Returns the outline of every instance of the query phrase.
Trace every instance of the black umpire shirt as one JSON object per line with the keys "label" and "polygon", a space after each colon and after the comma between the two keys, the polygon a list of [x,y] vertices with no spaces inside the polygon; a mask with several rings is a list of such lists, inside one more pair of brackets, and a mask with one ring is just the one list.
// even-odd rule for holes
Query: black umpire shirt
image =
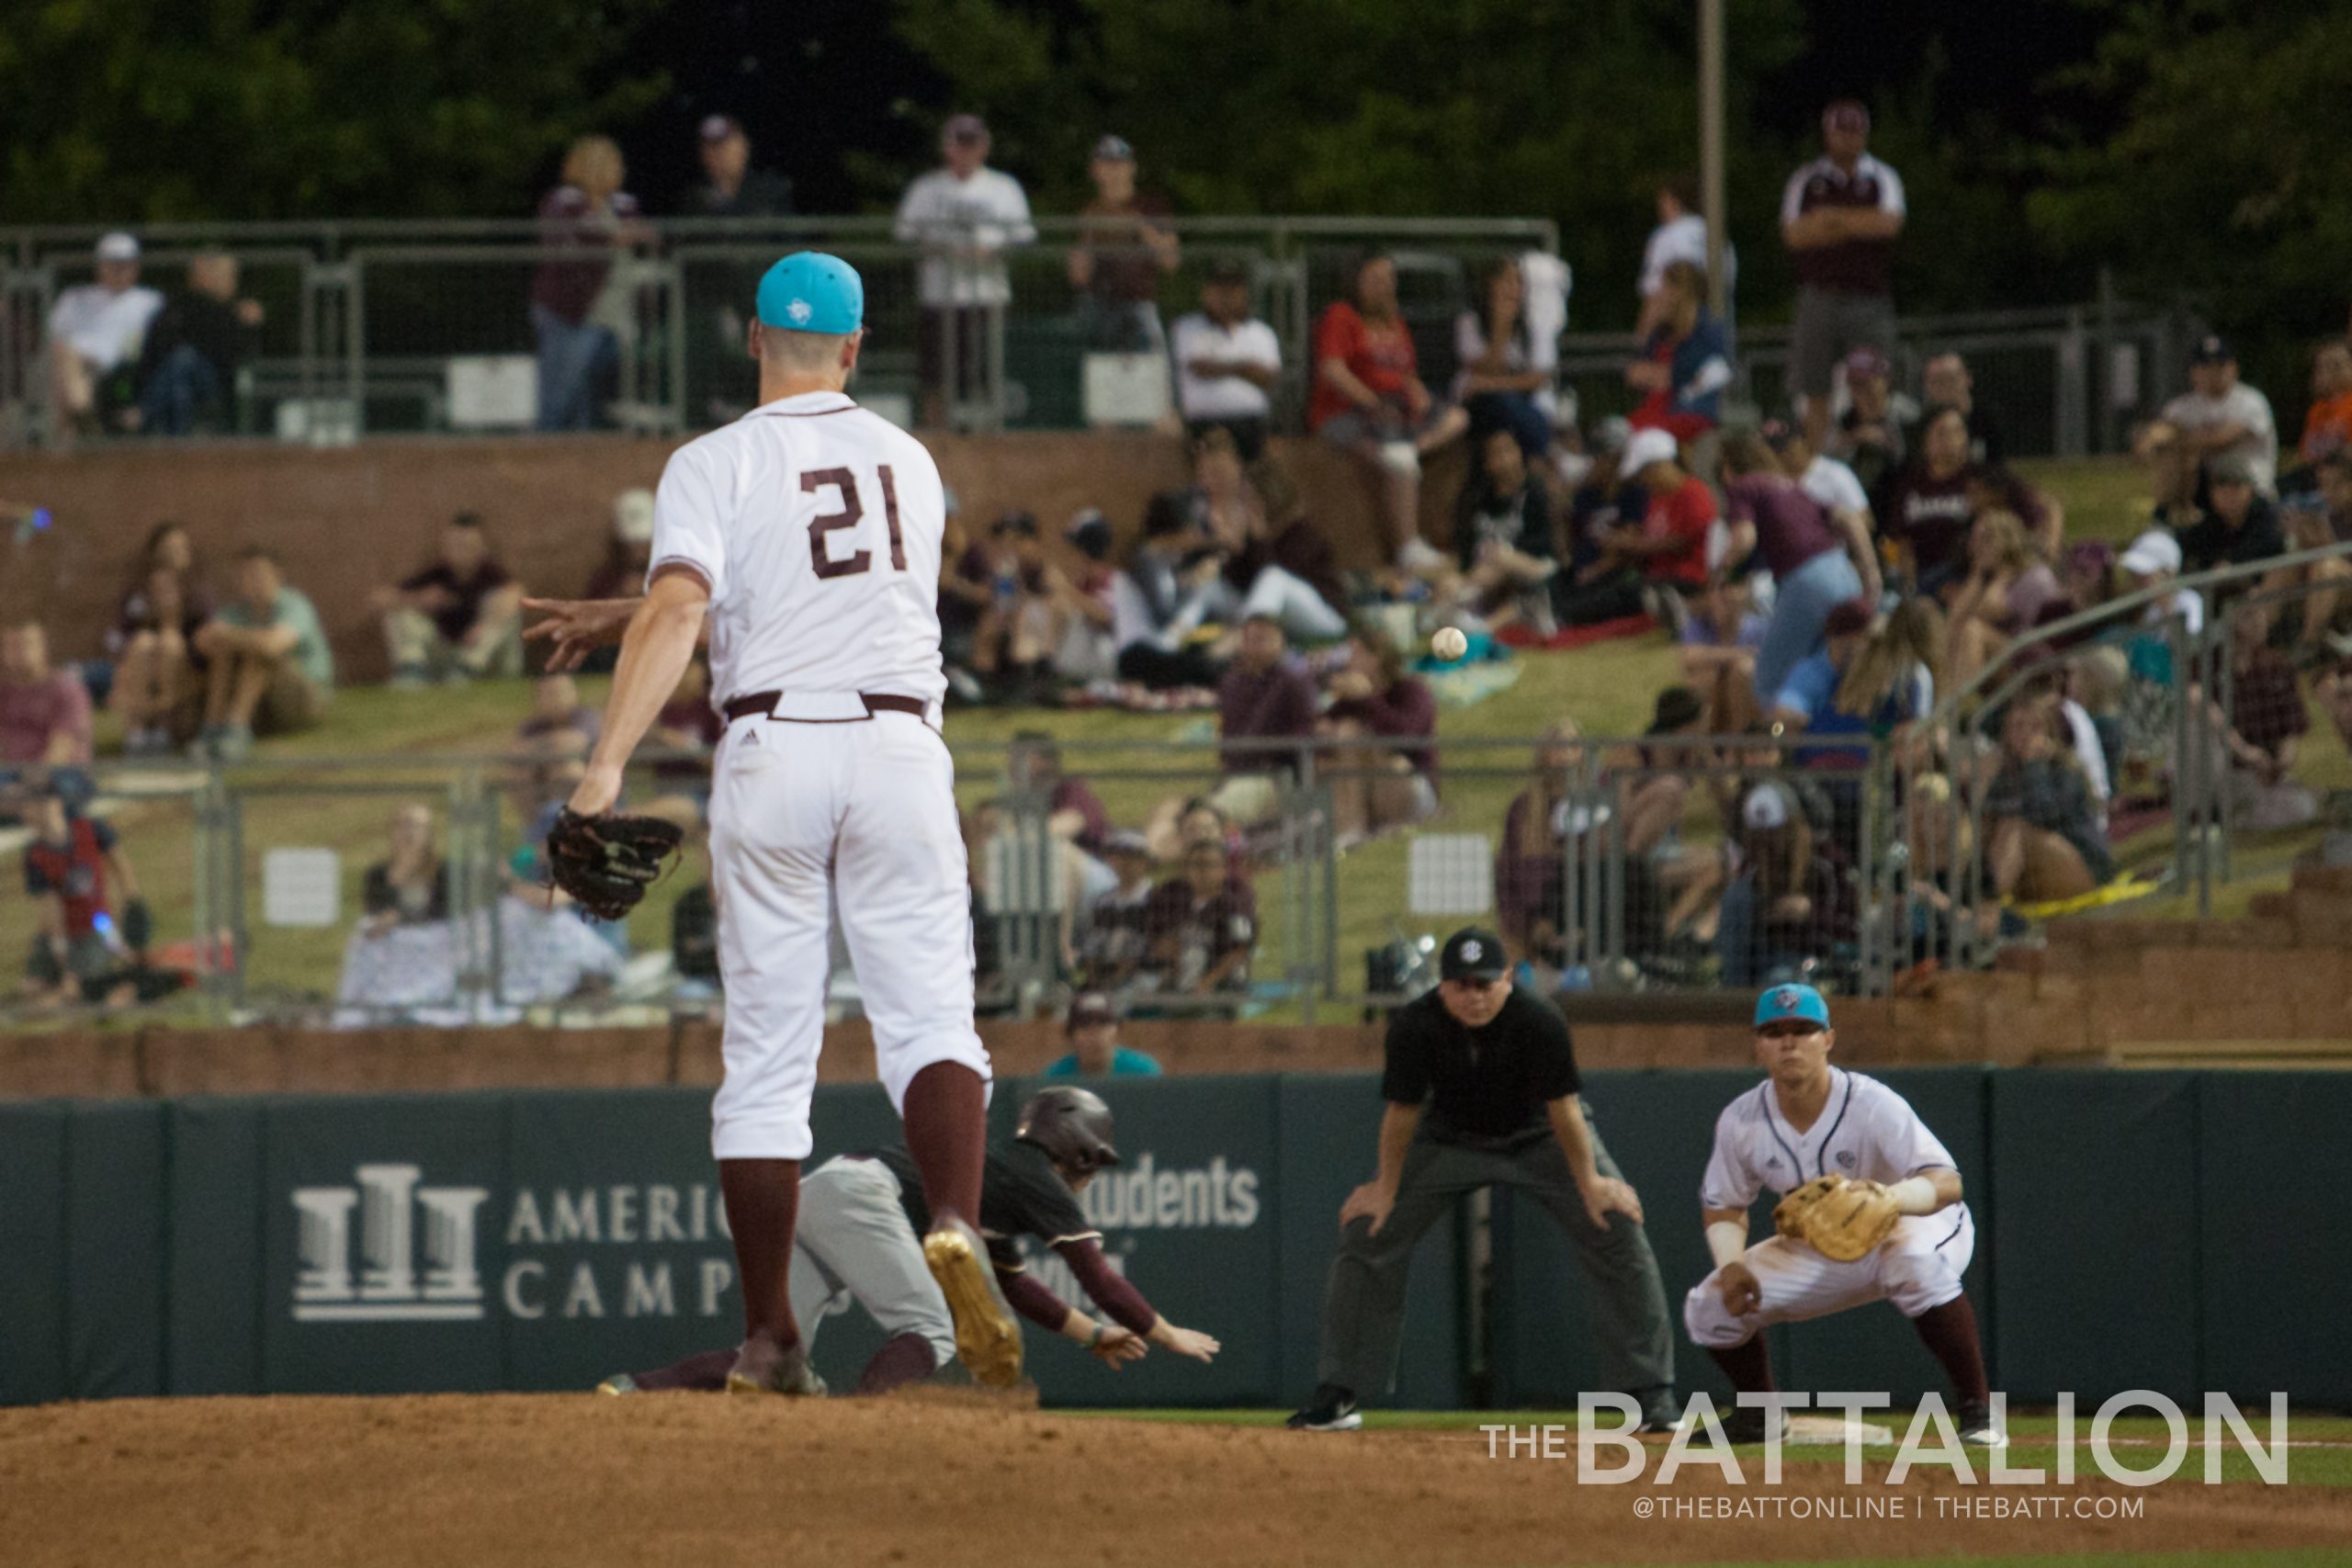
{"label": "black umpire shirt", "polygon": [[1580,1090],[1568,1028],[1562,1015],[1543,1001],[1514,988],[1494,1019],[1482,1028],[1472,1030],[1453,1018],[1435,989],[1394,1011],[1385,1037],[1385,1100],[1398,1105],[1427,1106],[1421,1128],[1435,1142],[1505,1147],[1550,1131],[1545,1104]]}
{"label": "black umpire shirt", "polygon": [[[1072,1239],[1100,1239],[1101,1232],[1088,1223],[1076,1196],[1042,1146],[1016,1138],[989,1145],[985,1154],[979,1222],[980,1234],[994,1261],[1016,1271],[1022,1266],[1014,1237],[1032,1235],[1049,1247]],[[917,1237],[928,1233],[930,1221],[918,1168],[904,1144],[868,1150],[865,1156],[888,1166],[900,1181],[900,1203]]]}

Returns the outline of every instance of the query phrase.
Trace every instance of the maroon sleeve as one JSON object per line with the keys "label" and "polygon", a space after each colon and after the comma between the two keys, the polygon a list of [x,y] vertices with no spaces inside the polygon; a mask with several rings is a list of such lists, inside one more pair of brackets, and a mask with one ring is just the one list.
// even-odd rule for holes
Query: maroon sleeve
{"label": "maroon sleeve", "polygon": [[1068,1262],[1088,1296],[1112,1319],[1138,1335],[1147,1335],[1159,1320],[1159,1314],[1132,1285],[1110,1268],[1096,1242],[1090,1238],[1078,1238],[1060,1243],[1055,1249]]}
{"label": "maroon sleeve", "polygon": [[1087,784],[1076,778],[1065,778],[1057,785],[1053,802],[1054,810],[1075,810],[1083,818],[1083,829],[1079,839],[1081,847],[1093,848],[1107,838],[1113,828],[1108,810]]}
{"label": "maroon sleeve", "polygon": [[1532,826],[1529,819],[1540,807],[1540,796],[1532,788],[1515,798],[1508,809],[1501,841],[1496,856],[1495,897],[1505,936],[1520,942],[1533,923],[1542,889],[1543,869],[1525,850],[1525,840]]}
{"label": "maroon sleeve", "polygon": [[1059,1333],[1068,1317],[1070,1307],[1027,1270],[1001,1270],[996,1275],[1009,1304],[1023,1316],[1051,1332]]}

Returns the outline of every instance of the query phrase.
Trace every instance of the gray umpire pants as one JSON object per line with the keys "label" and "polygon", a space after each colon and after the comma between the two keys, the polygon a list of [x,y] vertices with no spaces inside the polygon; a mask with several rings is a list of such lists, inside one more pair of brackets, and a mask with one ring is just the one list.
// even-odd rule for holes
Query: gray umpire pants
{"label": "gray umpire pants", "polygon": [[[1600,1356],[1600,1381],[1606,1390],[1639,1394],[1674,1382],[1671,1325],[1658,1269],[1644,1226],[1613,1213],[1605,1229],[1592,1225],[1557,1139],[1547,1134],[1513,1150],[1488,1150],[1416,1138],[1406,1157],[1394,1206],[1377,1235],[1363,1217],[1347,1225],[1329,1278],[1318,1380],[1365,1398],[1393,1392],[1411,1254],[1420,1238],[1466,1194],[1487,1187],[1516,1187],[1533,1193],[1574,1243],[1591,1285],[1589,1315]],[[1592,1144],[1599,1173],[1612,1179],[1620,1174],[1595,1131]]]}
{"label": "gray umpire pants", "polygon": [[924,1260],[922,1246],[900,1203],[901,1185],[889,1168],[877,1160],[836,1156],[802,1178],[788,1291],[804,1347],[812,1352],[822,1320],[861,1303],[888,1337],[918,1333],[932,1344],[935,1366],[945,1367],[956,1359],[951,1311]]}

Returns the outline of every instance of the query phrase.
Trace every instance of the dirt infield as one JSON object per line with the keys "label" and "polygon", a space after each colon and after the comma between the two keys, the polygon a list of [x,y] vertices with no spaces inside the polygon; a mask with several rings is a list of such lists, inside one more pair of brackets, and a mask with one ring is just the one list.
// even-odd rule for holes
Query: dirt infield
{"label": "dirt infield", "polygon": [[[1938,1518],[1938,1501],[1965,1490],[1937,1471],[1895,1486],[1844,1487],[1835,1465],[1792,1467],[1781,1487],[1730,1488],[1713,1470],[1689,1470],[1669,1487],[1576,1485],[1573,1463],[1491,1461],[1477,1433],[1380,1433],[1317,1438],[1260,1428],[1077,1418],[949,1397],[867,1403],[552,1395],[124,1401],[0,1411],[0,1559],[13,1565],[291,1562],[371,1565],[620,1562],[683,1565],[1098,1563],[1124,1568],[1264,1568],[1275,1564],[1482,1568],[1576,1562],[1650,1562],[2331,1547],[2352,1538],[2352,1495],[2344,1490],[2175,1483],[2148,1491],[2139,1519]],[[1770,1519],[1636,1517],[1644,1498],[1659,1516],[1745,1501],[1771,1512],[1849,1508],[1869,1497],[1900,1502],[1905,1517]],[[2125,1500],[2126,1490],[2098,1481],[2009,1495]]]}

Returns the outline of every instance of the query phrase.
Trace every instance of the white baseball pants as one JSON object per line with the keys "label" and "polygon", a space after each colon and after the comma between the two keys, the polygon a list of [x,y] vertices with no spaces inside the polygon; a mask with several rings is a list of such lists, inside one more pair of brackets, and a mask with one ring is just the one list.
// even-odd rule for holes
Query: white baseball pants
{"label": "white baseball pants", "polygon": [[1758,1281],[1760,1299],[1756,1310],[1736,1317],[1726,1310],[1714,1271],[1689,1292],[1683,1312],[1690,1340],[1703,1348],[1724,1348],[1742,1344],[1766,1325],[1815,1318],[1880,1300],[1889,1301],[1907,1317],[1914,1318],[1959,1296],[1974,1242],[1973,1218],[1963,1202],[1932,1215],[1903,1217],[1885,1244],[1861,1259],[1844,1264],[1826,1258],[1809,1246],[1776,1235],[1748,1248],[1742,1258]]}
{"label": "white baseball pants", "polygon": [[716,757],[710,809],[713,880],[725,1000],[724,1079],[714,1101],[713,1153],[717,1158],[806,1158],[828,987],[830,924],[836,907],[874,1038],[878,1076],[897,1108],[915,1074],[937,1061],[964,1063],[988,1081],[990,1064],[973,1025],[974,988],[968,879],[948,751],[939,733],[915,715],[884,711],[868,717],[852,697],[855,719],[805,722],[747,716],[731,723]]}

